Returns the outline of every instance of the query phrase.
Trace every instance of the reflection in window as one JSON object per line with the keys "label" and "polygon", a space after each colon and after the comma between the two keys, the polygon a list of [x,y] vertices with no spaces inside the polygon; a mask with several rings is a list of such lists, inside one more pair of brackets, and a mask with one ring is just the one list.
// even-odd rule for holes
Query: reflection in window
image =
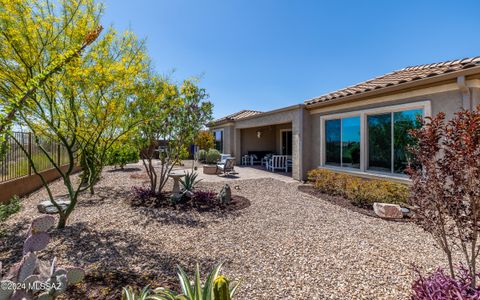
{"label": "reflection in window", "polygon": [[422,109],[416,109],[407,111],[395,112],[394,115],[394,171],[396,173],[403,173],[407,166],[408,162],[408,155],[407,146],[413,144],[414,140],[409,134],[409,130],[420,127],[420,122],[417,121],[417,116],[422,116],[423,112]]}
{"label": "reflection in window", "polygon": [[341,122],[339,118],[334,120],[329,120],[325,121],[325,137],[326,145],[325,152],[326,150],[325,159],[325,163],[329,165],[340,166],[341,164],[341,140],[340,142],[341,134]]}
{"label": "reflection in window", "polygon": [[342,157],[342,167],[360,168],[360,117],[358,116],[356,117],[345,118],[341,120],[342,129],[341,127]]}
{"label": "reflection in window", "polygon": [[329,165],[356,168],[360,168],[360,116],[330,120],[325,121],[325,135],[326,145],[325,164]]}
{"label": "reflection in window", "polygon": [[368,169],[378,171],[391,172],[392,153],[392,149],[391,145],[392,141],[391,120],[391,113],[387,113],[385,114],[371,115],[367,117],[368,135]]}
{"label": "reflection in window", "polygon": [[221,130],[216,130],[218,131],[213,131],[213,133],[215,141],[215,149],[216,149],[221,153],[223,153],[223,131]]}

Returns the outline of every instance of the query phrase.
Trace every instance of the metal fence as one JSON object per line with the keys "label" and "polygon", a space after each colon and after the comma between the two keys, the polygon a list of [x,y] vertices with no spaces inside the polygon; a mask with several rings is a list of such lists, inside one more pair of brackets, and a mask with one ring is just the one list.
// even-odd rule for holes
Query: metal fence
{"label": "metal fence", "polygon": [[0,182],[11,180],[17,178],[34,174],[32,166],[25,153],[22,149],[22,147],[29,153],[32,160],[37,171],[42,171],[50,169],[54,167],[52,163],[41,149],[40,146],[44,148],[57,165],[64,165],[68,163],[68,154],[59,143],[46,139],[38,138],[38,144],[36,143],[32,133],[24,132],[14,132],[13,135],[18,142],[23,146],[21,147],[12,137],[7,137],[6,144],[6,153],[1,157],[0,164]]}

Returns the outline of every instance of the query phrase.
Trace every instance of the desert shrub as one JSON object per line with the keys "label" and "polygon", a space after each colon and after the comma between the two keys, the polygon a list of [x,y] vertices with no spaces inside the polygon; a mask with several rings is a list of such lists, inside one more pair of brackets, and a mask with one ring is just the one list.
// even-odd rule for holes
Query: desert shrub
{"label": "desert shrub", "polygon": [[478,287],[472,288],[473,279],[468,270],[464,267],[460,267],[457,273],[456,279],[446,274],[443,269],[438,269],[434,272],[426,276],[422,275],[418,269],[416,271],[418,275],[412,286],[412,291],[411,300],[421,300],[426,299],[433,300],[456,299],[480,299],[480,288]]}
{"label": "desert shrub", "polygon": [[217,163],[220,159],[221,158],[221,154],[218,150],[214,149],[209,149],[207,153],[206,154],[206,159],[205,159],[207,164],[213,164]]}
{"label": "desert shrub", "polygon": [[140,157],[138,148],[130,145],[123,145],[113,149],[109,151],[107,160],[109,165],[119,166],[122,170],[126,164],[131,163],[135,163],[139,161]]}
{"label": "desert shrub", "polygon": [[321,192],[326,194],[345,197],[350,200],[353,204],[361,206],[371,205],[375,202],[388,203],[395,203],[399,204],[406,203],[409,195],[409,187],[404,184],[392,182],[384,180],[366,179],[361,178],[347,174],[343,174],[323,169],[315,169],[308,172],[308,180],[314,184],[315,188]]}
{"label": "desert shrub", "polygon": [[132,187],[133,196],[131,200],[131,206],[154,207],[161,207],[169,203],[168,199],[164,193],[158,193],[152,192],[149,188],[141,186]]}
{"label": "desert shrub", "polygon": [[422,127],[411,131],[411,135],[418,141],[409,149],[413,159],[407,170],[412,180],[412,192],[409,202],[413,208],[414,221],[426,231],[432,235],[439,248],[443,250],[448,261],[451,276],[455,278],[454,261],[453,254],[457,249],[462,255],[462,261],[468,268],[472,282],[471,288],[476,288],[477,265],[480,252],[480,224],[479,220],[480,198],[480,105],[474,110],[462,110],[456,113],[453,118],[446,122],[444,113],[440,113],[435,116],[422,121]]}
{"label": "desert shrub", "polygon": [[20,211],[21,207],[20,201],[18,197],[14,196],[7,202],[3,204],[0,204],[0,222],[4,221],[10,216]]}
{"label": "desert shrub", "polygon": [[201,162],[205,162],[206,160],[207,151],[202,149],[203,150],[199,150],[196,154],[196,159]]}

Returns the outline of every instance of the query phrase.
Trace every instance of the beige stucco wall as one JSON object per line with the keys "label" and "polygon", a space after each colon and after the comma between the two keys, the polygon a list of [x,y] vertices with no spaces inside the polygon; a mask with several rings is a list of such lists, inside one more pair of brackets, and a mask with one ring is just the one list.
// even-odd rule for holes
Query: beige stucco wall
{"label": "beige stucco wall", "polygon": [[[276,125],[271,125],[273,126],[255,127],[253,128],[241,129],[241,155],[248,154],[248,151],[270,151],[274,152],[276,147]],[[259,139],[257,136],[257,132],[259,129],[261,132],[261,136]]]}

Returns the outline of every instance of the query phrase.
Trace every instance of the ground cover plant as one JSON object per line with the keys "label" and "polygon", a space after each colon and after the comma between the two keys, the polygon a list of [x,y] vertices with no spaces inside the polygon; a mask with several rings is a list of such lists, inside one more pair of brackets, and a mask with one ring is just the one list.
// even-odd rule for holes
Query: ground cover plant
{"label": "ground cover plant", "polygon": [[18,212],[21,208],[21,204],[19,199],[17,196],[13,196],[8,202],[4,203],[0,203],[0,222],[1,222],[5,221],[8,217]]}

